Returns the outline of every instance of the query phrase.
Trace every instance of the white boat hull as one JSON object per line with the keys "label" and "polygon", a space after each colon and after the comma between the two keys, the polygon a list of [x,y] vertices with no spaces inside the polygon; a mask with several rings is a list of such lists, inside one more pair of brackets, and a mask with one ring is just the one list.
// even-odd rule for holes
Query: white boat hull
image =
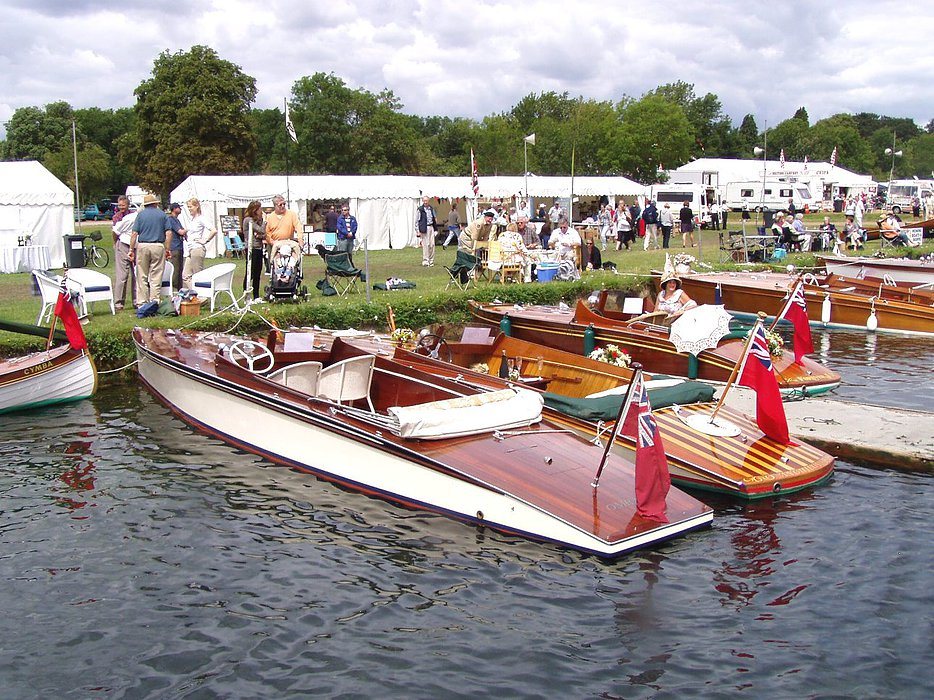
{"label": "white boat hull", "polygon": [[924,264],[917,260],[862,258],[848,258],[820,257],[828,272],[841,276],[862,278],[867,277],[882,279],[885,275],[894,281],[914,285],[925,285],[934,284],[934,263]]}
{"label": "white boat hull", "polygon": [[92,396],[96,390],[97,380],[96,369],[87,351],[60,359],[52,355],[61,354],[61,349],[55,349],[49,353],[37,353],[17,362],[23,366],[12,365],[9,370],[0,375],[0,413],[37,408],[48,405],[80,400]]}
{"label": "white boat hull", "polygon": [[610,558],[709,524],[713,514],[709,512],[618,541],[605,541],[544,510],[498,489],[439,470],[414,450],[383,442],[378,434],[370,434],[317,413],[249,391],[214,376],[200,375],[138,348],[138,370],[143,380],[161,400],[190,424],[218,436],[222,440],[269,459],[407,506],[428,510],[535,539],[553,542]]}

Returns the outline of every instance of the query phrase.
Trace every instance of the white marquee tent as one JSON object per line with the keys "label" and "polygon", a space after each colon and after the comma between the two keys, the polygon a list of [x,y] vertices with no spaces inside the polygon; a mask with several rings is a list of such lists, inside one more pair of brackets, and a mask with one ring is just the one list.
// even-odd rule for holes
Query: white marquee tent
{"label": "white marquee tent", "polygon": [[64,264],[65,252],[63,235],[74,234],[74,193],[40,163],[36,161],[0,161],[0,247],[17,246],[17,239],[24,235],[32,235],[32,245],[48,245],[52,267],[60,267]]}
{"label": "white marquee tent", "polygon": [[[200,200],[204,214],[218,226],[219,217],[238,209],[243,209],[254,198],[268,208],[276,194],[287,195],[289,208],[297,212],[304,222],[308,202],[341,200],[349,202],[352,214],[358,219],[360,239],[366,239],[370,249],[400,248],[417,245],[414,223],[416,210],[423,196],[442,201],[466,200],[468,213],[476,213],[476,203],[468,177],[392,176],[293,176],[289,177],[265,175],[227,176],[209,176],[195,175],[187,178],[171,194],[171,201],[183,203],[194,196]],[[644,185],[622,177],[575,177],[573,181],[574,196],[622,196],[645,195]],[[512,198],[525,191],[526,178],[519,176],[481,176],[479,201],[488,201],[493,198]],[[534,197],[569,198],[572,186],[570,177],[542,177],[529,175],[528,180],[529,194]],[[223,241],[219,240],[214,255],[224,252]],[[183,226],[188,212],[182,211]],[[444,216],[443,208],[438,214]]]}

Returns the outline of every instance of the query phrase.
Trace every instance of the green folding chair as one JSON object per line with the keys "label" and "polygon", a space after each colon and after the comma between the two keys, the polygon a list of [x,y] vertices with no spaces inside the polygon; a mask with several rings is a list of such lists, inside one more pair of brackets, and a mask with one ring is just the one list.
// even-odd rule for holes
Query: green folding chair
{"label": "green folding chair", "polygon": [[472,282],[475,284],[477,274],[479,273],[480,262],[478,257],[472,254],[462,250],[458,250],[454,264],[450,267],[444,266],[450,276],[446,289],[453,285],[462,291],[467,291]]}
{"label": "green folding chair", "polygon": [[324,258],[326,266],[325,273],[326,281],[336,290],[338,295],[342,297],[351,292],[357,292],[357,281],[363,278],[364,272],[352,266],[348,252],[327,254]]}

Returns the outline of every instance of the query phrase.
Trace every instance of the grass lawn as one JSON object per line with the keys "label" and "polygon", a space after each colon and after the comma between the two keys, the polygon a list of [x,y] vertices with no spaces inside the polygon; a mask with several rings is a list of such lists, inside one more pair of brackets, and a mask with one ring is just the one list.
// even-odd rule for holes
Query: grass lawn
{"label": "grass lawn", "polygon": [[[438,245],[435,267],[422,267],[419,248],[372,251],[368,255],[371,283],[380,282],[390,277],[400,277],[415,283],[417,289],[388,292],[370,290],[370,303],[366,303],[365,285],[359,284],[360,293],[343,298],[321,296],[314,284],[323,277],[323,263],[317,255],[304,257],[304,281],[310,292],[308,300],[298,304],[283,302],[261,306],[262,312],[281,326],[318,324],[323,327],[385,327],[387,304],[394,307],[399,325],[418,327],[433,322],[465,323],[467,319],[465,299],[489,300],[498,297],[506,301],[553,303],[562,298],[571,304],[577,297],[604,286],[637,289],[650,284],[652,270],[660,270],[664,267],[665,250],[607,250],[602,260],[615,262],[618,274],[604,271],[586,272],[581,283],[559,283],[520,285],[483,284],[465,294],[454,288],[446,291],[449,278],[443,266],[452,264],[456,254],[454,246],[444,250]],[[85,329],[96,356],[107,355],[101,345],[117,341],[124,347],[117,355],[125,354],[131,329],[138,324],[179,327],[196,322],[203,328],[222,329],[230,327],[236,319],[232,314],[222,314],[219,318],[163,317],[138,320],[130,307],[114,316],[102,301],[91,305],[91,318]],[[34,324],[41,307],[40,297],[33,294],[32,276],[28,273],[0,275],[0,318]],[[702,231],[698,248],[681,249],[679,236],[673,236],[670,253],[688,252],[715,269],[739,269],[735,264],[721,264],[718,231]],[[24,347],[34,347],[33,341],[24,341],[22,336],[0,332],[0,355],[16,354]],[[100,244],[108,248],[112,263],[101,271],[114,279],[114,260],[109,225],[101,223],[83,225],[81,231],[88,233],[96,228],[104,235]],[[783,264],[809,268],[815,262],[812,254],[791,253]],[[822,221],[824,214],[810,214],[805,217],[807,228],[816,228]],[[237,269],[234,282],[241,284],[245,267],[244,259],[234,259]],[[739,213],[732,213],[729,220],[731,230],[741,228]],[[862,254],[870,255],[880,248],[877,241],[868,243]],[[354,254],[355,263],[362,268],[366,259],[362,250]],[[843,214],[831,214],[832,220],[841,228],[844,219]],[[926,241],[920,252],[934,251],[934,243]],[[258,329],[247,324],[239,326],[245,333]],[[216,259],[207,261],[208,265],[220,262]]]}

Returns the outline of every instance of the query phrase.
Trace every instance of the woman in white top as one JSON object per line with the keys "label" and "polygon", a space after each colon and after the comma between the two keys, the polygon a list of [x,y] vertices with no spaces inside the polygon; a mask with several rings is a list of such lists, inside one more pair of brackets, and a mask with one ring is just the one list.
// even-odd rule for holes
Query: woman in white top
{"label": "woman in white top", "polygon": [[211,228],[206,218],[202,215],[200,203],[197,198],[191,198],[186,203],[188,211],[192,218],[191,222],[186,227],[187,235],[185,240],[184,249],[183,288],[192,289],[192,278],[194,274],[204,269],[204,262],[207,244],[216,236],[216,230]]}
{"label": "woman in white top", "polygon": [[656,300],[655,307],[656,311],[666,312],[670,318],[679,315],[686,310],[694,307],[698,305],[681,289],[682,284],[679,278],[670,273],[661,281],[661,290]]}

